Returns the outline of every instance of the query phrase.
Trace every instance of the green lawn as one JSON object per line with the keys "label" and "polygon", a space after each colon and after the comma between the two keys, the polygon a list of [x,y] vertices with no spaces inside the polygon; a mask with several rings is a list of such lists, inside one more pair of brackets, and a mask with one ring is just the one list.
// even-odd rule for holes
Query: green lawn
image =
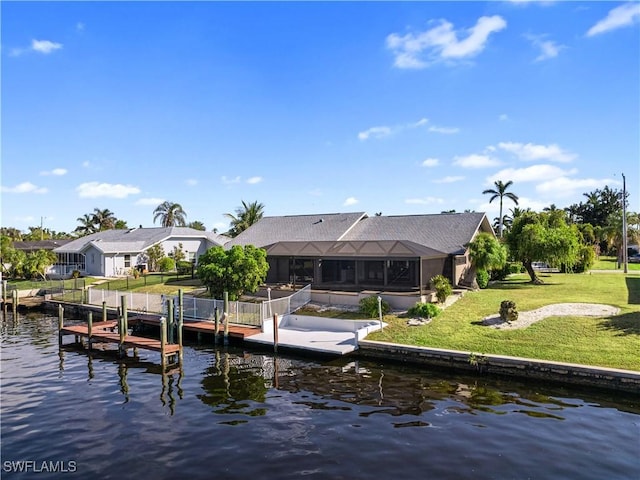
{"label": "green lawn", "polygon": [[[600,256],[592,268],[592,270],[624,270],[622,265],[618,269],[617,259],[614,257]],[[640,271],[640,263],[628,263],[628,271]]]}
{"label": "green lawn", "polygon": [[[635,370],[640,370],[640,277],[601,273],[603,274],[543,274],[544,285],[531,285],[524,276],[518,276],[508,281],[492,285],[484,290],[466,293],[461,299],[446,309],[428,325],[417,327],[408,327],[406,318],[388,315],[384,320],[390,324],[384,331],[369,335],[368,339],[397,343],[469,351],[482,354],[498,354]],[[551,317],[538,322],[527,328],[515,330],[496,330],[479,324],[483,317],[498,314],[500,302],[507,299],[515,301],[520,312],[555,303],[579,302],[608,304],[620,308],[620,314],[610,318],[572,317]]]}

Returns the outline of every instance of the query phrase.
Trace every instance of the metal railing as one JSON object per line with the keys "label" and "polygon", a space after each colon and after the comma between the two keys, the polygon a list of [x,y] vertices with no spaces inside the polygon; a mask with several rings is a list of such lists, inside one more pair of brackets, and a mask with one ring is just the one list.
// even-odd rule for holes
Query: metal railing
{"label": "metal railing", "polygon": [[[234,301],[229,301],[228,317],[230,323],[261,327],[264,319],[269,318],[274,314],[283,315],[293,312],[310,301],[311,286],[309,285],[288,297],[257,303]],[[166,314],[166,301],[169,297],[157,294],[87,288],[86,303],[93,305],[100,305],[104,302],[108,308],[118,308],[121,304],[121,296],[126,295],[128,309],[135,312]],[[224,308],[224,300],[183,296],[183,315],[185,319],[205,321],[214,321],[216,308],[221,317]],[[174,312],[178,315],[178,297],[174,296]]]}

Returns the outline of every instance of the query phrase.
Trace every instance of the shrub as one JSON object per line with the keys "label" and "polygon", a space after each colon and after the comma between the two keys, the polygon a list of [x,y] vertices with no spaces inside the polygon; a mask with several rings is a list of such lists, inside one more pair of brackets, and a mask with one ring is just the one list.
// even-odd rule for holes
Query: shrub
{"label": "shrub", "polygon": [[441,310],[435,304],[418,302],[406,312],[413,317],[427,318],[431,318],[435,317],[440,314]]}
{"label": "shrub", "polygon": [[586,245],[582,245],[579,249],[578,260],[573,267],[573,271],[577,273],[581,273],[589,270],[594,265],[596,257],[596,253],[593,247]]}
{"label": "shrub", "polygon": [[430,281],[432,288],[436,290],[436,295],[438,302],[442,303],[446,301],[446,298],[452,294],[452,287],[448,279],[442,275],[437,275],[432,277]]}
{"label": "shrub", "polygon": [[476,273],[476,280],[478,285],[480,289],[484,289],[488,286],[489,280],[489,274],[487,271],[483,270],[478,270]]}
{"label": "shrub", "polygon": [[72,278],[76,279],[80,277],[81,275],[80,271],[78,270],[73,270],[72,273]]}
{"label": "shrub", "polygon": [[[363,298],[359,301],[359,311],[364,314],[372,318],[376,318],[379,316],[378,301],[377,296],[371,296]],[[390,310],[390,304],[383,299],[381,302],[382,315],[388,314]]]}
{"label": "shrub", "polygon": [[173,259],[169,257],[162,257],[158,262],[158,269],[162,272],[166,272],[173,271],[175,268],[175,263]]}
{"label": "shrub", "polygon": [[192,262],[188,261],[178,261],[177,264],[177,270],[180,275],[186,275],[191,273],[193,265]]}
{"label": "shrub", "polygon": [[139,278],[141,274],[139,269],[135,268],[132,268],[130,274],[136,279],[138,279]]}
{"label": "shrub", "polygon": [[509,322],[516,321],[518,317],[518,313],[516,307],[516,302],[508,300],[501,301],[500,310],[500,317],[503,322]]}

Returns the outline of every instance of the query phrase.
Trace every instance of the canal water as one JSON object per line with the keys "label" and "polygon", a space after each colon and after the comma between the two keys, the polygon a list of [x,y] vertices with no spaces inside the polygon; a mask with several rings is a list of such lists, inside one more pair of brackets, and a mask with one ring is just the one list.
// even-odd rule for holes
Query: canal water
{"label": "canal water", "polygon": [[1,477],[6,478],[296,479],[300,478],[329,479],[640,479],[640,398],[632,395],[502,380],[351,358],[326,361],[233,348],[192,344],[184,348],[184,366],[162,374],[157,353],[140,351],[120,361],[113,350],[88,352],[70,345],[58,346],[56,318],[39,313],[13,319],[10,312],[1,323]]}

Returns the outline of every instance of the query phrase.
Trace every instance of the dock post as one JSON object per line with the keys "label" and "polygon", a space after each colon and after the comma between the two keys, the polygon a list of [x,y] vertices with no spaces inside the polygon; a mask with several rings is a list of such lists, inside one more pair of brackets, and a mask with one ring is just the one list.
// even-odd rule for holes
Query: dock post
{"label": "dock post", "polygon": [[107,308],[106,301],[103,301],[102,304],[102,321],[106,322],[107,320]]}
{"label": "dock post", "polygon": [[62,331],[64,327],[64,311],[63,307],[60,303],[58,306],[58,315],[59,337],[59,345],[62,345],[62,341],[63,335]]}
{"label": "dock post", "polygon": [[219,321],[219,312],[217,307],[215,307],[214,310],[214,322],[215,326],[214,335],[214,344],[215,346],[218,342]]}
{"label": "dock post", "polygon": [[12,308],[14,320],[17,319],[17,310],[19,302],[19,297],[18,290],[14,289],[12,293]]}
{"label": "dock post", "polygon": [[224,334],[223,335],[223,343],[226,347],[228,345],[229,327],[229,316],[227,312],[224,312],[223,315]]}
{"label": "dock post", "polygon": [[[124,316],[121,308],[119,308],[118,317],[119,344],[118,348],[118,352],[120,357],[124,356],[124,342],[126,334],[126,330],[124,322]],[[123,300],[124,296],[120,298],[123,305],[126,300]]]}
{"label": "dock post", "polygon": [[178,299],[179,301],[179,310],[177,330],[177,342],[179,346],[179,361],[182,365],[182,352],[183,340],[182,336],[183,332],[183,325],[184,321],[183,314],[183,293],[182,289],[179,289]]}
{"label": "dock post", "polygon": [[92,342],[92,330],[93,318],[92,311],[89,311],[88,314],[88,346],[89,350],[91,350]]}
{"label": "dock post", "polygon": [[160,333],[161,355],[161,361],[164,370],[165,364],[165,346],[167,342],[167,321],[164,317],[160,317]]}
{"label": "dock post", "polygon": [[278,315],[277,313],[273,315],[273,319],[274,325],[273,324],[274,342],[274,353],[277,353],[278,345]]}
{"label": "dock post", "polygon": [[2,300],[3,306],[6,305],[7,301],[7,282],[6,280],[2,280]]}
{"label": "dock post", "polygon": [[173,334],[172,334],[174,323],[174,302],[172,298],[167,299],[167,316],[166,320],[167,324],[166,326],[169,333],[169,341],[171,342],[173,338]]}
{"label": "dock post", "polygon": [[127,296],[122,294],[121,299],[122,323],[124,332],[126,336],[128,329],[128,307]]}
{"label": "dock post", "polygon": [[228,341],[229,307],[229,303],[228,292],[224,290],[223,295],[224,306],[223,309],[223,325],[224,327],[223,342],[225,346],[228,345]]}

